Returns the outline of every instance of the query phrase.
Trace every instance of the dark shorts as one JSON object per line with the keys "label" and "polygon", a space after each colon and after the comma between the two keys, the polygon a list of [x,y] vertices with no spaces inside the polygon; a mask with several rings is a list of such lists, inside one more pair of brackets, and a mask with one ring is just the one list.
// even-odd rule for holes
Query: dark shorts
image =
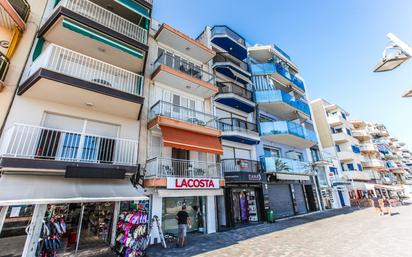
{"label": "dark shorts", "polygon": [[187,226],[189,225],[185,224],[178,224],[178,236],[181,237],[186,237],[187,231]]}

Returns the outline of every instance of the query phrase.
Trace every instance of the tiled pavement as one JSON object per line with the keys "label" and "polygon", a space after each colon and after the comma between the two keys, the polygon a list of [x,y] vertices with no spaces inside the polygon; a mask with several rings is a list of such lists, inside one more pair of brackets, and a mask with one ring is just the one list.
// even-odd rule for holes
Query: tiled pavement
{"label": "tiled pavement", "polygon": [[205,256],[209,257],[224,256],[236,257],[251,256],[302,257],[338,257],[342,256],[349,257],[412,257],[412,206],[405,206],[394,209],[397,213],[392,216],[387,215],[382,217],[378,216],[374,209],[370,208],[361,210],[348,208],[324,212],[277,222],[273,224],[261,224],[209,235],[189,235],[189,244],[183,248],[176,248],[164,249],[159,246],[151,246],[148,252],[149,257],[171,256],[175,257],[182,256]]}

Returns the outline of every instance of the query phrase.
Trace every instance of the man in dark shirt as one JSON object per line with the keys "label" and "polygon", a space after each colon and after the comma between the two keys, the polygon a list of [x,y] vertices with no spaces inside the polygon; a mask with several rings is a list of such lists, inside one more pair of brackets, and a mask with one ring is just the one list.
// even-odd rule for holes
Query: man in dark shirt
{"label": "man in dark shirt", "polygon": [[182,210],[177,213],[176,218],[176,219],[178,223],[178,240],[177,247],[183,247],[185,242],[188,224],[192,223],[191,222],[189,215],[186,211],[186,207],[184,204],[182,207]]}

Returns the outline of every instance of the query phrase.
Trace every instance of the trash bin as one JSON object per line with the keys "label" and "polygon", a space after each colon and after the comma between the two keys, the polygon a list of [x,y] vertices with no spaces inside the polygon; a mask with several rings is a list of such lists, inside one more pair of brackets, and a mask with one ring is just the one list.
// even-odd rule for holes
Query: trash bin
{"label": "trash bin", "polygon": [[266,209],[266,221],[270,223],[271,223],[275,222],[274,215],[274,211],[271,209]]}

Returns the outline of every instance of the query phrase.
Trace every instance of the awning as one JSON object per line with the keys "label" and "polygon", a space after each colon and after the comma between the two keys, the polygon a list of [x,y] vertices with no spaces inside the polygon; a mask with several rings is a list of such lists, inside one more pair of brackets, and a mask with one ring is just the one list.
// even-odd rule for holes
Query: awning
{"label": "awning", "polygon": [[186,130],[170,127],[164,126],[160,126],[162,131],[163,139],[164,146],[177,148],[180,149],[196,151],[209,153],[223,155],[223,149],[220,141],[218,137],[209,135],[202,134]]}
{"label": "awning", "polygon": [[145,196],[135,188],[128,179],[119,180],[115,179],[111,180],[105,179],[70,179],[59,176],[23,175],[16,175],[3,175],[0,179],[0,206],[15,205],[37,204],[60,203],[102,202],[121,201],[132,201],[149,199]]}
{"label": "awning", "polygon": [[150,13],[148,9],[139,4],[135,1],[131,0],[114,0],[118,3],[129,9],[134,12],[140,15],[141,15],[147,19],[150,20]]}
{"label": "awning", "polygon": [[286,174],[276,174],[276,178],[280,180],[310,180],[310,177],[305,175]]}

